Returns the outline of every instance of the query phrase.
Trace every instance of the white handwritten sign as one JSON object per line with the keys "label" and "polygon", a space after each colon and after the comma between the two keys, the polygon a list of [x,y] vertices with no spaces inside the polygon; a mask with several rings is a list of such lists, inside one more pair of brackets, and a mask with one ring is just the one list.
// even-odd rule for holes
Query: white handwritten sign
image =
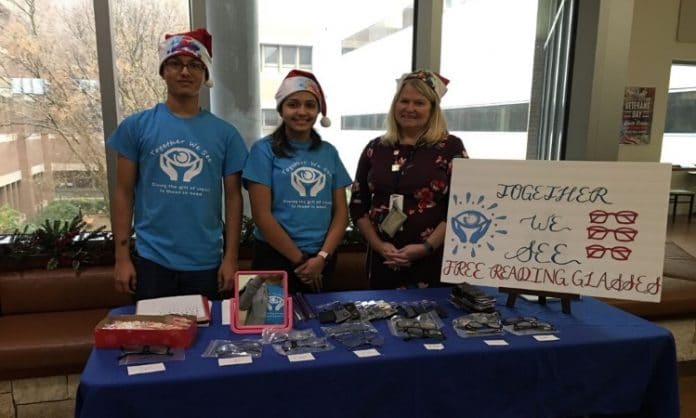
{"label": "white handwritten sign", "polygon": [[458,159],[454,161],[441,280],[448,283],[468,282],[473,284],[656,302],[660,302],[671,167],[667,164],[607,162],[469,160]]}

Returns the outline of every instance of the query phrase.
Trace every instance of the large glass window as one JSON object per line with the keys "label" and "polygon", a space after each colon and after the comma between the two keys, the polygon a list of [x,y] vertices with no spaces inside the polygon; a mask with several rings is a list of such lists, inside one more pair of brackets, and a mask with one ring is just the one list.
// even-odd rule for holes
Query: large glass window
{"label": "large glass window", "polygon": [[[395,79],[411,69],[413,21],[413,0],[366,0],[332,1],[301,0],[290,2],[283,0],[258,0],[259,37],[264,65],[261,72],[261,107],[268,110],[277,108],[273,95],[290,68],[306,68],[314,72],[322,85],[327,101],[328,116],[332,121],[331,128],[316,127],[323,138],[336,146],[351,176],[355,171],[360,153],[368,141],[383,132],[383,125],[372,123],[387,112],[395,89]],[[268,45],[281,48],[280,71],[270,71]],[[264,111],[264,134],[272,131],[270,115]],[[290,53],[294,54],[292,61],[285,56]],[[302,45],[292,51],[290,45]]]}
{"label": "large glass window", "polygon": [[[81,210],[90,227],[110,226],[103,126],[101,110],[94,13],[91,1],[59,2],[44,0],[0,0],[0,19],[3,29],[0,36],[0,117],[4,122],[0,128],[0,233],[8,233],[27,224],[30,230],[45,219],[70,219]],[[157,46],[165,33],[188,30],[188,2],[184,0],[143,1],[121,0],[111,2],[113,40],[118,78],[118,101],[122,117],[150,106],[164,98],[164,84],[158,76]]]}
{"label": "large glass window", "polygon": [[527,150],[527,124],[532,82],[537,11],[537,0],[453,0],[445,2],[443,16],[441,74],[451,80],[448,92],[442,102],[450,131],[462,138],[469,155],[474,158],[525,159]]}
{"label": "large glass window", "polygon": [[671,69],[665,126],[660,161],[688,167],[696,166],[696,64],[679,63],[672,65]]}
{"label": "large glass window", "polygon": [[68,219],[74,217],[81,207],[86,221],[95,227],[99,221],[90,215],[104,214],[108,195],[99,95],[93,10],[91,2],[58,2],[46,0],[0,0],[0,83],[3,93],[0,97],[0,202],[0,233],[10,233],[27,225],[30,229],[47,219]]}

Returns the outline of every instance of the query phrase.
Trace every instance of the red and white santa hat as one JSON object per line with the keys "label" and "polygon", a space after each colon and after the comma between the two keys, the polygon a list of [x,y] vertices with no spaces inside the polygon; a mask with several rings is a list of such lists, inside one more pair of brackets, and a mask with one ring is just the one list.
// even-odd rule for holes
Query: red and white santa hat
{"label": "red and white santa hat", "polygon": [[449,80],[438,73],[433,71],[423,70],[419,70],[412,72],[403,74],[397,81],[397,92],[400,92],[404,81],[411,79],[419,79],[426,83],[430,87],[432,88],[440,99],[444,96],[447,91],[447,84],[449,84]]}
{"label": "red and white santa hat", "polygon": [[164,61],[171,57],[179,55],[188,55],[201,61],[206,67],[206,80],[205,85],[209,87],[213,87],[213,82],[210,78],[210,69],[212,66],[212,36],[205,28],[200,28],[193,31],[175,34],[166,34],[164,41],[160,43],[158,51],[160,64],[159,69],[159,74],[162,75]]}
{"label": "red and white santa hat", "polygon": [[307,91],[313,94],[319,103],[320,111],[323,116],[320,121],[321,126],[325,127],[329,127],[331,123],[330,119],[326,116],[327,112],[326,100],[322,89],[316,77],[310,72],[301,70],[293,69],[286,76],[279,88],[275,96],[278,112],[284,100],[290,95],[299,91]]}

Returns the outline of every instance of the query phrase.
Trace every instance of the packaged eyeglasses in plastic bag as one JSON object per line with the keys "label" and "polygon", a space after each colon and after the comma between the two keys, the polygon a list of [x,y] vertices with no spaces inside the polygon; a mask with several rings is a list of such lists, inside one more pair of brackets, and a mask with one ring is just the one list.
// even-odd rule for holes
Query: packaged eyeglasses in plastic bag
{"label": "packaged eyeglasses in plastic bag", "polygon": [[376,328],[369,321],[358,321],[354,322],[349,322],[341,324],[326,326],[321,328],[324,333],[337,341],[349,350],[357,350],[381,347],[384,343],[384,339]]}
{"label": "packaged eyeglasses in plastic bag", "polygon": [[397,308],[391,304],[383,300],[357,301],[356,300],[355,305],[359,312],[361,319],[370,321],[380,319],[386,319],[398,313]]}
{"label": "packaged eyeglasses in plastic bag", "polygon": [[392,303],[392,305],[396,306],[398,315],[409,318],[414,318],[422,314],[433,311],[435,312],[437,316],[443,318],[447,316],[447,312],[436,302],[431,300],[422,300],[420,301],[415,301]]}
{"label": "packaged eyeglasses in plastic bag", "polygon": [[209,357],[220,358],[237,357],[250,356],[254,358],[262,357],[262,345],[260,340],[251,339],[235,340],[218,340],[220,339],[210,341],[201,357]]}
{"label": "packaged eyeglasses in plastic bag", "polygon": [[453,305],[461,309],[473,312],[483,312],[490,313],[495,312],[496,298],[486,294],[477,287],[467,283],[461,283],[452,288],[449,300]]}
{"label": "packaged eyeglasses in plastic bag", "polygon": [[482,313],[473,313],[461,316],[453,320],[452,324],[455,330],[460,337],[470,337],[483,336],[500,335],[504,333],[501,318],[499,312],[489,313]]}
{"label": "packaged eyeglasses in plastic bag", "polygon": [[516,317],[510,317],[503,319],[502,323],[505,330],[515,335],[547,334],[553,333],[557,333],[558,331],[552,323],[541,320],[534,316],[518,316]]}
{"label": "packaged eyeglasses in plastic bag", "polygon": [[348,320],[360,320],[360,313],[353,302],[343,302],[335,301],[329,303],[317,306],[318,316],[320,323],[341,323]]}
{"label": "packaged eyeglasses in plastic bag", "polygon": [[185,348],[174,348],[166,346],[146,346],[130,346],[122,347],[121,353],[118,357],[118,365],[131,365],[155,363],[174,361],[180,361],[185,360]]}
{"label": "packaged eyeglasses in plastic bag", "polygon": [[432,339],[443,340],[446,338],[442,330],[443,323],[435,312],[431,311],[417,316],[414,318],[408,318],[403,316],[397,315],[391,318],[388,323],[389,328],[392,335],[402,338],[403,340],[420,339]]}
{"label": "packaged eyeglasses in plastic bag", "polygon": [[276,343],[272,345],[275,351],[280,354],[285,356],[289,355],[310,353],[333,350],[335,347],[330,343],[326,337],[311,336],[309,337],[298,339],[289,339],[280,343]]}
{"label": "packaged eyeglasses in plastic bag", "polygon": [[270,344],[281,343],[290,339],[299,339],[311,337],[316,336],[316,335],[312,329],[298,330],[293,329],[289,331],[269,328],[267,328],[262,331],[261,340],[262,344]]}

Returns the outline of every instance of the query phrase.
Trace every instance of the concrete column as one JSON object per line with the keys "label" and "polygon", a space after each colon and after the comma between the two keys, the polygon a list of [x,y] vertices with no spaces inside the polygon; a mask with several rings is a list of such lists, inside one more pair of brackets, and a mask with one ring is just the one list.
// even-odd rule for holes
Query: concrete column
{"label": "concrete column", "polygon": [[616,161],[618,156],[624,89],[626,85],[634,0],[618,0],[603,2],[599,0],[584,0],[578,2],[578,20],[569,114],[566,159],[571,160],[604,161]]}

